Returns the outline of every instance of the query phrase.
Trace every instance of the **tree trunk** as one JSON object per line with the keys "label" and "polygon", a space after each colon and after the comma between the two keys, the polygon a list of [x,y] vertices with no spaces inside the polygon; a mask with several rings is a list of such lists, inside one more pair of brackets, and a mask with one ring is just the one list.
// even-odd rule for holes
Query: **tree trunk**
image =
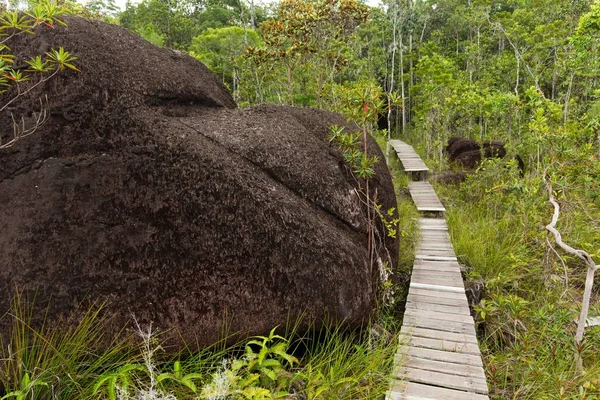
{"label": "tree trunk", "polygon": [[566,125],[568,120],[569,106],[570,97],[572,89],[572,85],[574,77],[574,72],[572,72],[569,79],[569,82],[566,95],[565,96],[564,112],[563,116],[563,120],[565,127]]}
{"label": "tree trunk", "polygon": [[401,104],[402,108],[402,137],[405,138],[406,116],[405,92],[405,86],[403,74],[404,67],[403,46],[403,36],[404,35],[400,34],[400,68],[399,73],[401,85],[401,96],[402,100]]}

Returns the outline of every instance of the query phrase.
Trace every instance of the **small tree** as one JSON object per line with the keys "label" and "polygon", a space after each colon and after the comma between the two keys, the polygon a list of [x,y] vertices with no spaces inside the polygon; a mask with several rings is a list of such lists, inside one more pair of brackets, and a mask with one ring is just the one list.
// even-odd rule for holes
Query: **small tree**
{"label": "small tree", "polygon": [[[14,68],[15,55],[7,44],[10,39],[23,34],[34,34],[33,29],[39,26],[54,28],[55,24],[65,25],[58,17],[69,12],[66,8],[58,5],[54,2],[43,0],[29,11],[21,12],[17,10],[0,10],[0,95],[9,94],[0,98],[0,114],[16,101],[66,68],[78,70],[72,63],[76,58],[61,47],[57,50],[53,49],[43,55],[37,55],[26,61],[27,69]],[[34,133],[47,119],[46,106],[47,98],[40,98],[40,109],[34,113],[33,123],[26,123],[24,117],[19,118],[11,113],[13,133],[11,138],[3,143],[0,135],[0,149],[8,148],[13,145],[20,139]]]}

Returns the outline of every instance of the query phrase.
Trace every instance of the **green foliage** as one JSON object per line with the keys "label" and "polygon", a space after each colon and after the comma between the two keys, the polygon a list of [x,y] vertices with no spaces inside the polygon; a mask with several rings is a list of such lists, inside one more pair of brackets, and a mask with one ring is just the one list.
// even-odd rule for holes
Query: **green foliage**
{"label": "green foliage", "polygon": [[[80,322],[71,321],[67,324],[51,327],[46,324],[34,329],[30,324],[32,307],[17,296],[10,314],[6,314],[3,318],[12,320],[10,335],[4,343],[0,340],[0,357],[3,361],[0,367],[0,385],[5,391],[4,398],[8,399],[51,398],[53,392],[60,391],[62,398],[74,398],[83,399],[92,397],[94,378],[108,367],[128,357],[135,364],[135,355],[131,354],[125,346],[124,338],[118,339],[108,338],[103,335],[105,319],[101,317],[101,307],[94,306],[85,314]],[[109,349],[104,352],[97,352],[96,349],[109,345]],[[61,328],[70,324],[72,329]]]}
{"label": "green foliage", "polygon": [[[261,72],[270,74],[269,80],[277,85],[277,98],[293,105],[296,99],[296,93],[300,93],[304,100],[314,97],[316,105],[325,104],[324,99],[327,95],[327,86],[335,83],[335,79],[348,64],[348,50],[358,25],[368,17],[368,7],[354,0],[321,0],[314,2],[302,0],[298,1],[284,0],[278,6],[276,18],[264,21],[260,26],[264,43],[262,47],[249,46],[247,56]],[[262,92],[264,97],[264,88],[256,82]],[[266,65],[275,67],[267,70]]]}
{"label": "green foliage", "polygon": [[[71,8],[57,5],[54,1],[44,1],[36,2],[29,10],[22,12],[15,10],[0,10],[0,96],[10,90],[10,94],[0,105],[0,113],[6,109],[22,96],[41,84],[49,80],[59,72],[67,69],[79,71],[73,62],[77,59],[61,46],[58,50],[52,49],[43,55],[37,55],[28,60],[24,60],[28,69],[13,65],[19,54],[13,54],[7,43],[12,37],[22,34],[33,34],[35,29],[40,26],[54,29],[54,24],[65,25],[58,17],[69,12]],[[0,137],[0,150],[13,145],[22,138],[32,134],[45,122],[44,102],[40,98],[41,108],[38,112],[30,110],[36,122],[31,125],[26,125],[23,119],[20,124],[14,122],[22,118],[9,113],[13,120],[13,138],[3,143]]]}
{"label": "green foliage", "polygon": [[[50,328],[44,323],[41,328],[33,328],[31,321],[31,305],[16,297],[13,309],[3,317],[12,319],[11,335],[7,343],[1,343],[0,388],[0,400],[19,400],[55,398],[90,400],[105,399],[134,399],[157,400],[192,399],[277,399],[298,397],[315,399],[328,398],[352,400],[377,398],[386,392],[397,343],[325,327],[299,336],[292,330],[286,333],[293,341],[275,333],[275,328],[266,336],[257,336],[233,346],[226,346],[224,341],[193,354],[177,354],[167,357],[161,353],[160,337],[149,329],[144,331],[137,325],[137,333],[141,340],[138,350],[133,347],[134,338],[126,335],[118,338],[108,338],[102,335],[107,322],[100,307],[93,307],[78,324],[71,322]],[[301,346],[304,356],[299,360],[291,353]],[[65,330],[66,325],[74,328]]]}
{"label": "green foliage", "polygon": [[191,55],[203,63],[224,80],[223,81],[234,93],[236,99],[240,98],[239,89],[240,86],[246,86],[246,81],[251,81],[252,77],[241,71],[246,67],[247,61],[243,56],[250,46],[261,46],[261,41],[257,32],[251,29],[234,26],[220,28],[209,28],[194,38],[190,47],[189,47]]}
{"label": "green foliage", "polygon": [[375,174],[374,166],[379,162],[379,158],[376,156],[368,156],[367,154],[360,150],[362,145],[360,133],[350,133],[350,134],[343,132],[343,128],[334,125],[330,127],[329,141],[338,145],[342,151],[345,160],[352,168],[352,170],[357,177],[364,179],[371,178]]}
{"label": "green foliage", "polygon": [[1,400],[14,398],[16,400],[25,400],[29,395],[33,396],[37,387],[48,387],[47,383],[38,379],[31,379],[29,373],[26,372],[23,376],[20,384],[19,390],[14,391],[10,392],[1,398],[0,399]]}

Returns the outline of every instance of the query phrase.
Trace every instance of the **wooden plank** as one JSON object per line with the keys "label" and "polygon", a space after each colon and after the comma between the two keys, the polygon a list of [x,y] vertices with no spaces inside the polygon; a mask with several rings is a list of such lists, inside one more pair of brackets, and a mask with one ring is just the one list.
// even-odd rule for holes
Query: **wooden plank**
{"label": "wooden plank", "polygon": [[419,221],[419,227],[424,230],[433,230],[436,232],[443,232],[448,230],[446,223],[445,225],[445,220],[440,218],[426,218],[429,220],[438,220],[442,222],[443,223],[434,223],[430,221]]}
{"label": "wooden plank", "polygon": [[424,260],[415,260],[414,267],[413,265],[413,270],[419,270],[444,271],[461,271],[460,265],[456,262],[452,261],[446,261]]}
{"label": "wooden plank", "polygon": [[413,268],[411,276],[416,277],[433,278],[442,279],[459,280],[462,285],[463,280],[462,275],[459,270],[449,270],[445,271],[435,270],[429,270],[417,268]]}
{"label": "wooden plank", "polygon": [[450,257],[456,257],[453,247],[449,244],[430,242],[421,241],[417,243],[416,250],[417,254],[433,255],[437,252],[443,252],[444,255]]}
{"label": "wooden plank", "polygon": [[454,251],[454,247],[448,238],[437,238],[421,237],[418,241],[418,246],[425,248],[448,249]]}
{"label": "wooden plank", "polygon": [[409,294],[407,298],[407,302],[413,302],[435,304],[450,306],[455,306],[468,307],[468,303],[466,298],[445,298],[437,296],[427,296],[421,295]]}
{"label": "wooden plank", "polygon": [[439,304],[431,303],[423,301],[407,301],[406,306],[407,310],[409,308],[416,310],[421,310],[443,312],[453,314],[461,314],[463,315],[470,314],[470,311],[468,307],[464,305],[453,305]]}
{"label": "wooden plank", "polygon": [[449,250],[454,251],[454,247],[453,246],[450,242],[449,240],[435,239],[421,238],[418,242],[418,247],[422,248],[441,249]]}
{"label": "wooden plank", "polygon": [[[440,277],[432,275],[421,275],[414,273],[411,279],[411,285],[438,285],[442,287],[449,287],[463,289],[456,292],[460,292],[464,291],[464,286],[463,281],[461,276],[453,277]],[[447,288],[446,291],[450,291]]]}
{"label": "wooden plank", "polygon": [[414,282],[411,281],[410,286],[419,289],[429,289],[438,291],[443,292],[448,292],[465,293],[464,287],[457,287],[445,285],[437,284],[430,284]]}
{"label": "wooden plank", "polygon": [[422,318],[438,320],[443,321],[451,321],[462,322],[466,324],[470,324],[474,325],[473,317],[469,314],[465,315],[453,314],[441,312],[426,310],[406,309],[404,316],[412,316],[416,318]]}
{"label": "wooden plank", "polygon": [[418,271],[424,273],[454,273],[462,275],[462,271],[458,265],[447,265],[440,261],[438,265],[424,265],[416,263],[413,267],[412,271]]}
{"label": "wooden plank", "polygon": [[409,295],[414,295],[427,296],[445,299],[454,299],[463,300],[466,304],[467,300],[466,296],[464,293],[453,291],[455,292],[440,292],[436,290],[431,288],[409,287]]}
{"label": "wooden plank", "polygon": [[411,315],[405,315],[402,323],[409,327],[417,327],[422,328],[440,330],[438,331],[452,332],[475,335],[475,330],[473,324],[453,321],[446,321],[428,318],[416,318]]}
{"label": "wooden plank", "polygon": [[439,234],[439,232],[444,232],[442,231],[432,231],[436,233],[431,234],[427,233],[423,234],[419,237],[419,241],[423,243],[437,243],[449,245],[452,245],[452,240],[451,242],[450,237],[447,233]]}
{"label": "wooden plank", "polygon": [[407,369],[405,368],[400,371],[399,377],[403,377],[409,381],[431,385],[440,386],[446,388],[462,390],[482,394],[487,394],[488,392],[487,384],[486,380],[478,377],[448,375],[443,373],[432,371],[416,369]]}
{"label": "wooden plank", "polygon": [[589,317],[591,318],[587,318],[586,321],[585,327],[587,328],[588,327],[599,326],[600,324],[600,317]]}
{"label": "wooden plank", "polygon": [[480,356],[475,355],[439,350],[413,347],[407,346],[401,346],[395,358],[409,357],[440,361],[455,364],[456,368],[459,368],[463,365],[475,366],[483,368],[483,364]]}
{"label": "wooden plank", "polygon": [[403,360],[402,365],[407,368],[414,368],[444,373],[451,375],[475,377],[484,380],[486,379],[485,374],[482,367],[463,365],[459,368],[453,363],[449,363],[441,361],[431,360],[408,357]]}
{"label": "wooden plank", "polygon": [[447,279],[452,281],[457,280],[462,286],[463,282],[463,279],[460,271],[456,270],[445,271],[433,270],[426,270],[417,268],[413,268],[411,276],[416,277],[442,279]]}
{"label": "wooden plank", "polygon": [[418,219],[421,226],[427,226],[427,225],[432,226],[441,227],[439,226],[447,227],[447,223],[446,223],[445,219],[433,218],[428,218],[422,217]]}
{"label": "wooden plank", "polygon": [[420,260],[441,261],[458,261],[458,258],[454,256],[436,256],[421,254],[417,254],[414,259]]}
{"label": "wooden plank", "polygon": [[438,249],[424,249],[417,247],[416,252],[416,254],[421,256],[436,257],[456,257],[456,256],[453,251],[454,250]]}
{"label": "wooden plank", "polygon": [[475,355],[480,357],[481,355],[478,344],[452,341],[443,339],[439,339],[423,338],[415,336],[410,336],[406,345],[413,347],[417,347],[440,350]]}
{"label": "wooden plank", "polygon": [[488,396],[483,394],[473,393],[427,385],[413,382],[409,382],[397,381],[395,384],[386,395],[386,399],[393,400],[489,400]]}
{"label": "wooden plank", "polygon": [[405,336],[408,335],[416,336],[425,338],[440,339],[446,339],[456,341],[461,341],[467,343],[478,344],[477,339],[475,335],[464,334],[458,333],[444,332],[432,329],[427,329],[415,327],[407,327],[403,326],[401,329],[401,334]]}

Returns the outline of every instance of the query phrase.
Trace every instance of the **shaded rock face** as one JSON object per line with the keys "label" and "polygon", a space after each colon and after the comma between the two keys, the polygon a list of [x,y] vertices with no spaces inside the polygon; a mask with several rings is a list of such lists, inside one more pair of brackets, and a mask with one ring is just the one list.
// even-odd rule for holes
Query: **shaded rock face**
{"label": "shaded rock face", "polygon": [[[41,322],[47,303],[49,322],[55,324],[74,314],[83,313],[91,301],[106,301],[106,311],[115,315],[107,329],[109,335],[117,332],[135,316],[141,324],[152,322],[161,330],[176,328],[165,336],[175,346],[181,338],[193,347],[208,345],[220,337],[224,324],[230,333],[262,334],[305,313],[305,322],[332,319],[357,327],[371,315],[378,287],[377,272],[368,255],[366,210],[358,192],[359,186],[338,150],[327,141],[328,127],[334,123],[355,130],[341,116],[321,110],[266,106],[240,110],[224,87],[204,66],[189,57],[166,49],[159,49],[119,27],[75,18],[64,18],[69,27],[37,31],[35,36],[21,35],[9,43],[15,54],[31,56],[61,45],[80,58],[75,62],[82,72],[65,71],[27,94],[0,116],[0,132],[5,140],[11,134],[10,113],[26,116],[39,105],[39,98],[47,93],[50,119],[33,135],[0,152],[0,313],[8,309],[15,289],[37,294],[33,324]],[[384,210],[396,206],[391,177],[382,161],[371,186]],[[397,241],[385,237],[382,227],[377,223],[377,255],[395,265],[397,258]],[[383,158],[374,141],[369,143],[370,152]],[[6,319],[0,322],[0,335],[7,335]],[[1,105],[14,94],[0,96]]]}

